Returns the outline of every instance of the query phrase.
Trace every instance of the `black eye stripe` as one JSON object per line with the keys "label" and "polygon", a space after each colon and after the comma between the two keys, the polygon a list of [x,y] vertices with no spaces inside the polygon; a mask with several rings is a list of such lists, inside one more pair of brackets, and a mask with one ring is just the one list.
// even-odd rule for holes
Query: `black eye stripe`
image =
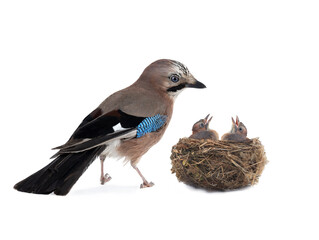
{"label": "black eye stripe", "polygon": [[166,90],[169,92],[175,92],[184,88],[185,88],[185,84],[180,84],[180,85],[172,87]]}

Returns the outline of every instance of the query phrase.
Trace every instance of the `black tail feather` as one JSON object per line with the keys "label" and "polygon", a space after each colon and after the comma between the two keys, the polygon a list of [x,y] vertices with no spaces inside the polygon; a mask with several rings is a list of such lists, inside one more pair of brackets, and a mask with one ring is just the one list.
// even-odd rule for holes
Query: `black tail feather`
{"label": "black tail feather", "polygon": [[78,153],[66,154],[62,154],[55,159],[49,164],[43,168],[15,185],[14,188],[19,191],[38,194],[49,194],[53,192],[58,195],[66,195],[84,172],[100,153],[102,153],[106,146],[101,146],[82,152]]}

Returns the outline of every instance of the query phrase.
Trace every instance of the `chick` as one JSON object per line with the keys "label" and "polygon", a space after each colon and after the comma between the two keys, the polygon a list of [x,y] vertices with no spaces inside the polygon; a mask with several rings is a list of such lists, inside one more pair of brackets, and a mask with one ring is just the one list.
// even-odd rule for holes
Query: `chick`
{"label": "chick", "polygon": [[208,120],[210,114],[208,114],[205,118],[200,120],[194,124],[192,130],[192,134],[190,137],[190,138],[197,139],[206,139],[217,140],[219,139],[219,135],[218,134],[215,130],[209,129],[209,124],[212,119],[212,117]]}
{"label": "chick", "polygon": [[232,127],[229,133],[224,134],[221,139],[222,140],[227,141],[231,141],[240,142],[248,140],[247,135],[247,129],[243,123],[239,121],[239,119],[237,115],[236,117],[236,122],[232,117]]}

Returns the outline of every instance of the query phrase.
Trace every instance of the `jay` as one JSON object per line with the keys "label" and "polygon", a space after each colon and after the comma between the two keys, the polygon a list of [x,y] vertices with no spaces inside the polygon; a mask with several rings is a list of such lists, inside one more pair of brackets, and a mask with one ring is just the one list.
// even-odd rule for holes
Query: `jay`
{"label": "jay", "polygon": [[143,72],[136,82],[126,88],[112,94],[83,120],[65,144],[55,148],[59,150],[53,157],[53,161],[43,168],[18,183],[13,187],[19,191],[40,194],[49,194],[53,192],[58,195],[66,195],[81,176],[94,160],[99,156],[101,163],[101,184],[108,182],[111,178],[108,174],[104,174],[103,164],[106,157],[124,158],[124,162],[130,162],[131,166],[135,169],[142,179],[141,188],[150,187],[154,184],[147,181],[138,168],[137,165],[143,155],[155,144],[161,139],[172,117],[174,101],[179,93],[186,88],[206,88],[204,84],[196,80],[185,65],[177,61],[165,59],[161,59],[150,64]]}
{"label": "jay", "polygon": [[194,124],[192,130],[192,134],[190,137],[190,138],[197,139],[208,139],[215,140],[213,141],[219,140],[219,136],[217,132],[215,130],[209,129],[209,124],[212,119],[212,117],[209,119],[208,119],[210,115],[209,113],[205,118],[200,120]]}
{"label": "jay", "polygon": [[221,139],[222,140],[227,141],[242,142],[248,140],[247,135],[247,129],[243,123],[239,121],[239,119],[237,115],[236,118],[236,122],[232,117],[232,126],[230,132],[223,135]]}

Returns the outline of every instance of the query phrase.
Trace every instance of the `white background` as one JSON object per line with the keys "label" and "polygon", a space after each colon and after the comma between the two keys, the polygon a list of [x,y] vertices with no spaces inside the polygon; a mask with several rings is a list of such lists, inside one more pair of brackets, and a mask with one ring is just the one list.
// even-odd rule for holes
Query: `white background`
{"label": "white background", "polygon": [[[318,239],[318,125],[319,31],[319,10],[317,1],[196,1],[196,5],[188,1],[102,1],[64,1],[1,1],[0,5],[1,153],[1,232],[1,239],[213,239]],[[130,166],[111,159],[106,160],[106,169],[114,179],[103,187],[99,183],[99,161],[95,161],[66,197],[25,194],[12,190],[14,184],[47,164],[53,152],[50,148],[64,143],[84,117],[96,107],[110,94],[127,86],[136,80],[148,64],[162,57],[177,60],[186,65],[196,78],[208,86],[205,90],[187,89],[177,99],[171,123],[163,139],[144,156],[139,166],[144,175],[156,184],[153,188],[139,190],[140,178]],[[230,130],[231,122],[230,117],[237,114],[247,127],[249,137],[259,137],[265,147],[269,163],[256,186],[244,190],[222,193],[196,190],[178,182],[175,176],[170,173],[170,150],[180,137],[190,136],[192,124],[209,113],[214,116],[211,127],[222,134]]]}

